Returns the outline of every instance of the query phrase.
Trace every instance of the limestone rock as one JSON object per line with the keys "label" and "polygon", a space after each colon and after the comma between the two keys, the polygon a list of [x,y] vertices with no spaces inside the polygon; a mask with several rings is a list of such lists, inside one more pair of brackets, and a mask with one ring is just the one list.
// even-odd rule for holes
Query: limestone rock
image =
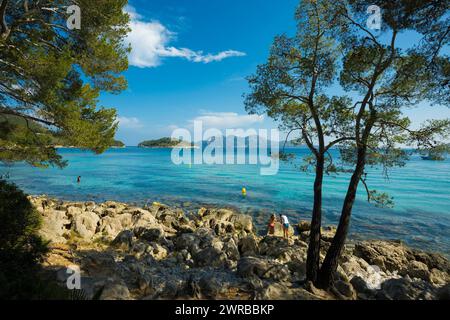
{"label": "limestone rock", "polygon": [[225,254],[219,250],[215,248],[211,247],[208,247],[204,249],[193,255],[194,260],[197,266],[201,267],[206,266],[216,267],[220,268],[225,266],[227,258]]}
{"label": "limestone rock", "polygon": [[82,208],[73,206],[69,206],[68,208],[67,206],[67,215],[69,218],[73,218],[77,216],[82,214],[83,212]]}
{"label": "limestone rock", "polygon": [[401,278],[397,279],[391,279],[386,281],[381,285],[381,289],[378,295],[381,298],[393,300],[430,300],[434,299],[436,293],[436,289],[428,283],[422,280],[413,281],[407,278]]}
{"label": "limestone rock", "polygon": [[430,273],[429,278],[432,283],[437,286],[443,286],[450,282],[450,274],[448,273],[435,268],[433,268]]}
{"label": "limestone rock", "polygon": [[233,238],[232,238],[223,243],[223,250],[226,255],[227,255],[228,259],[235,261],[239,260],[240,256],[240,252]]}
{"label": "limestone rock", "polygon": [[100,297],[100,300],[129,300],[130,298],[130,293],[126,284],[119,282],[112,282],[107,284],[106,284]]}
{"label": "limestone rock", "polygon": [[370,264],[379,266],[384,271],[392,271],[399,270],[406,266],[410,260],[413,260],[411,253],[408,248],[401,243],[394,241],[365,241],[355,245],[354,254],[359,257],[365,260]]}
{"label": "limestone rock", "polygon": [[[97,204],[93,202],[65,202],[49,201],[44,211],[42,204],[45,197],[30,200],[37,206],[41,204],[40,212],[44,221],[40,234],[54,242],[65,242],[71,230],[78,232],[84,238],[71,238],[70,245],[53,243],[42,265],[62,281],[68,278],[61,268],[78,264],[83,273],[83,288],[91,298],[102,287],[102,299],[308,299],[449,299],[449,262],[444,256],[408,248],[399,241],[364,241],[345,246],[336,271],[333,294],[316,288],[309,282],[302,286],[305,277],[309,223],[305,221],[298,224],[299,235],[283,239],[281,225],[277,223],[276,231],[280,236],[261,237],[255,234],[251,217],[228,209],[200,209],[198,214],[159,204],[144,209],[116,202]],[[335,227],[326,227],[322,230],[323,238],[321,244],[324,249],[329,245],[335,231]]]}
{"label": "limestone rock", "polygon": [[96,232],[98,224],[100,219],[95,213],[91,212],[83,212],[82,214],[75,216],[74,221],[73,230],[79,234],[84,240],[91,240]]}
{"label": "limestone rock", "polygon": [[249,277],[254,276],[263,277],[270,266],[268,262],[265,260],[255,257],[242,257],[239,261],[237,267],[237,274],[243,277]]}
{"label": "limestone rock", "polygon": [[339,291],[338,292],[341,294],[345,297],[351,299],[355,299],[357,295],[351,283],[346,282],[341,280],[339,280],[334,283],[335,288]]}
{"label": "limestone rock", "polygon": [[298,223],[297,228],[300,234],[301,233],[307,231],[309,231],[311,227],[311,223],[308,221],[302,220]]}
{"label": "limestone rock", "polygon": [[54,243],[65,243],[67,238],[63,237],[68,233],[68,227],[70,227],[70,221],[67,217],[64,211],[50,210],[52,211],[46,212],[46,213],[42,220],[43,220],[41,228],[39,234],[45,239],[50,241]]}
{"label": "limestone rock", "polygon": [[433,269],[437,269],[447,273],[448,274],[450,274],[450,261],[442,255],[441,254],[433,253],[427,253],[422,251],[412,250],[412,254],[414,255],[414,259],[423,263],[427,265],[429,270]]}
{"label": "limestone rock", "polygon": [[327,226],[321,230],[321,239],[326,242],[332,242],[336,232],[336,227],[334,226]]}
{"label": "limestone rock", "polygon": [[131,229],[133,222],[131,214],[123,214],[112,217],[110,216],[103,217],[100,222],[99,230],[98,231],[106,236],[113,238],[115,238],[119,233],[125,229]]}
{"label": "limestone rock", "polygon": [[430,278],[430,273],[426,264],[423,263],[415,260],[409,262],[408,263],[405,267],[405,268],[400,271],[400,274],[404,275],[408,275],[413,278],[417,278],[425,280],[429,280]]}
{"label": "limestone rock", "polygon": [[[234,229],[249,232],[253,232],[253,225],[251,216],[234,212],[234,211],[227,209],[214,209],[206,210],[199,209],[199,215],[205,225],[210,227],[224,222],[228,222],[232,224]],[[224,224],[224,227],[227,228],[227,224]]]}
{"label": "limestone rock", "polygon": [[138,227],[134,228],[134,234],[140,239],[145,240],[151,242],[155,241],[159,241],[164,238],[165,234],[164,230],[160,227],[156,226],[154,227],[146,228],[142,227]]}
{"label": "limestone rock", "polygon": [[164,247],[157,243],[153,242],[147,247],[146,252],[149,253],[156,261],[162,260],[167,257],[168,253],[168,250]]}
{"label": "limestone rock", "polygon": [[302,261],[306,261],[306,247],[300,247],[295,248],[290,244],[293,242],[279,237],[267,236],[260,241],[259,246],[259,250],[260,254],[268,256],[274,258],[283,263],[286,263],[293,260]]}
{"label": "limestone rock", "polygon": [[239,246],[238,244],[240,254],[243,256],[255,255],[259,254],[259,251],[258,242],[254,235],[249,235],[245,237],[240,239],[239,240]]}
{"label": "limestone rock", "polygon": [[267,300],[318,300],[318,297],[301,288],[288,288],[285,284],[279,283],[271,283],[266,287],[257,295],[256,299]]}
{"label": "limestone rock", "polygon": [[113,245],[119,245],[119,246],[123,245],[127,248],[129,248],[132,246],[132,242],[134,237],[134,233],[130,230],[123,230],[125,231],[121,231],[112,242]]}

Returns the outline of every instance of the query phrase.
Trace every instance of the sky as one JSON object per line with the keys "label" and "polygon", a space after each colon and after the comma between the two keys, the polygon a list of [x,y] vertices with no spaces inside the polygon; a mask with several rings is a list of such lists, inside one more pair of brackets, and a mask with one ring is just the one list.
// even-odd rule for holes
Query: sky
{"label": "sky", "polygon": [[[255,72],[257,65],[266,61],[274,36],[284,33],[293,34],[296,29],[294,14],[299,0],[192,0],[188,1],[176,0],[131,0],[126,10],[131,16],[131,30],[126,42],[131,44],[132,51],[129,57],[130,68],[124,74],[128,81],[128,89],[118,95],[101,94],[101,105],[117,108],[119,128],[116,138],[131,146],[145,140],[170,136],[175,128],[191,128],[194,120],[202,120],[205,125],[223,130],[227,128],[277,128],[276,124],[266,116],[250,115],[245,112],[243,94],[249,91],[245,78]],[[430,109],[427,104],[406,113],[417,124],[428,118],[450,117],[450,109],[445,107],[434,107]]]}

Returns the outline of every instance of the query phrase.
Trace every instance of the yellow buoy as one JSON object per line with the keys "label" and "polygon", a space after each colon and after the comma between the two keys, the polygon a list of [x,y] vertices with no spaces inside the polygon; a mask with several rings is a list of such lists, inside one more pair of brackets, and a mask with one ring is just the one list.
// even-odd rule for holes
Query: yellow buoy
{"label": "yellow buoy", "polygon": [[243,187],[242,190],[242,195],[245,196],[246,196],[247,192],[245,187]]}

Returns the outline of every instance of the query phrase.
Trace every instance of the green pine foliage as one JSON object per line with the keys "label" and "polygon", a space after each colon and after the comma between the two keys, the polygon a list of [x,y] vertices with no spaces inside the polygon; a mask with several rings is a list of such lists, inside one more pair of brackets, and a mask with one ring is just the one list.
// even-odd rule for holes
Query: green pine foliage
{"label": "green pine foliage", "polygon": [[[0,160],[12,162],[22,160],[37,166],[57,165],[61,167],[65,164],[55,151],[55,142],[87,149],[100,153],[112,145],[117,127],[116,110],[99,105],[98,99],[101,92],[118,93],[125,89],[127,85],[125,78],[120,74],[128,68],[127,54],[131,48],[124,45],[123,41],[129,30],[129,16],[124,11],[127,0],[80,0],[76,2],[81,8],[81,29],[68,30],[66,23],[69,16],[66,12],[67,7],[74,2],[69,0],[18,1],[1,0],[0,20],[5,22],[0,31],[0,122]],[[18,120],[7,116],[21,118],[25,125],[17,125]],[[36,127],[37,123],[46,130]]]}

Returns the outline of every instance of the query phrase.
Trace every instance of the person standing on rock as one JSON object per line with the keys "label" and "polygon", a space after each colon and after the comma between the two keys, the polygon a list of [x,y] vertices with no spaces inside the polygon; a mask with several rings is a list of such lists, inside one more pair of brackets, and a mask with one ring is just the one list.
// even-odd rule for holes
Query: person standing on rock
{"label": "person standing on rock", "polygon": [[45,199],[41,201],[43,202],[41,203],[43,211],[45,211],[48,206],[48,201]]}
{"label": "person standing on rock", "polygon": [[273,236],[275,233],[275,228],[276,216],[273,214],[272,214],[269,221],[268,226],[267,234]]}
{"label": "person standing on rock", "polygon": [[283,228],[283,232],[284,238],[288,239],[289,235],[289,221],[286,215],[280,214],[280,216]]}

